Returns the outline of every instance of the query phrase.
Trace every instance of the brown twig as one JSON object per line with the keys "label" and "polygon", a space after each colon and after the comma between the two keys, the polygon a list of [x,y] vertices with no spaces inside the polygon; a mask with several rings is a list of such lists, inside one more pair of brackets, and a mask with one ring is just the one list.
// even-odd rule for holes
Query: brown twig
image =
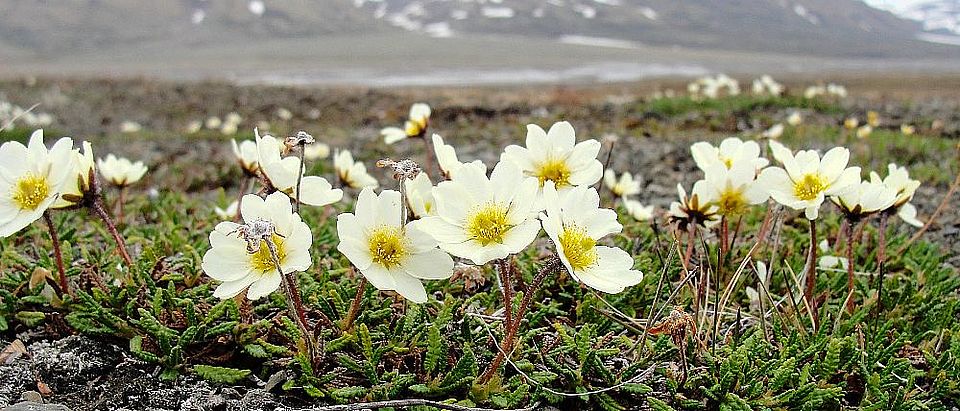
{"label": "brown twig", "polygon": [[46,225],[53,244],[54,256],[58,271],[58,282],[62,294],[66,294],[73,295],[69,287],[66,275],[63,261],[60,241],[54,222],[53,222],[49,211],[43,212],[43,218]]}
{"label": "brown twig", "polygon": [[132,269],[133,265],[133,261],[128,252],[125,243],[125,241],[118,231],[116,226],[105,209],[101,197],[96,196],[90,206],[96,215],[103,221],[106,226],[108,231],[114,239],[117,245],[117,248],[128,267]]}

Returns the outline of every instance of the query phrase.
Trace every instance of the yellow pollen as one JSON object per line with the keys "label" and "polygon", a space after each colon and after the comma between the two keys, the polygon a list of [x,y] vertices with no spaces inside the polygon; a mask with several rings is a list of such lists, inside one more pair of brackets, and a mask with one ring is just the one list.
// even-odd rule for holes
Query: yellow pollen
{"label": "yellow pollen", "polygon": [[721,160],[725,165],[727,169],[730,169],[731,168],[733,163],[732,159],[725,157],[721,156],[720,158]]}
{"label": "yellow pollen", "polygon": [[827,186],[827,183],[822,176],[817,173],[809,173],[811,174],[806,174],[798,181],[794,182],[794,193],[797,198],[801,200],[808,201],[816,199],[820,193],[826,190]]}
{"label": "yellow pollen", "polygon": [[481,206],[472,213],[468,214],[466,229],[470,237],[484,246],[494,243],[502,243],[507,232],[512,226],[508,224],[507,214],[508,210],[506,206],[498,203],[491,202]]}
{"label": "yellow pollen", "polygon": [[558,239],[563,250],[564,254],[571,266],[576,271],[580,271],[595,264],[598,258],[596,250],[596,241],[587,235],[586,230],[578,226],[574,225],[572,226],[565,226]]}
{"label": "yellow pollen", "polygon": [[405,132],[408,137],[417,137],[422,135],[427,126],[425,117],[424,119],[412,120],[408,120],[405,124]]}
{"label": "yellow pollen", "polygon": [[717,199],[718,213],[725,216],[740,215],[744,214],[748,209],[748,204],[743,194],[743,191],[735,188],[728,188],[721,192],[718,201]]}
{"label": "yellow pollen", "polygon": [[27,173],[16,182],[13,188],[12,197],[13,202],[21,209],[26,210],[36,210],[39,206],[48,196],[50,192],[50,188],[45,177],[37,175],[33,173]]}
{"label": "yellow pollen", "polygon": [[408,244],[402,231],[399,227],[383,225],[377,228],[371,233],[368,239],[369,252],[374,263],[378,264],[388,269],[399,267],[408,253]]}
{"label": "yellow pollen", "polygon": [[[257,252],[250,254],[250,265],[255,271],[263,273],[273,271],[277,269],[275,262],[265,241],[261,240],[259,249]],[[287,255],[284,238],[276,234],[272,234],[272,241],[276,248],[277,252],[277,256],[281,267]]]}
{"label": "yellow pollen", "polygon": [[553,181],[557,189],[570,185],[569,179],[571,175],[571,171],[564,160],[560,159],[550,159],[545,162],[538,165],[537,169],[534,174],[538,179],[541,187],[543,186],[546,181]]}

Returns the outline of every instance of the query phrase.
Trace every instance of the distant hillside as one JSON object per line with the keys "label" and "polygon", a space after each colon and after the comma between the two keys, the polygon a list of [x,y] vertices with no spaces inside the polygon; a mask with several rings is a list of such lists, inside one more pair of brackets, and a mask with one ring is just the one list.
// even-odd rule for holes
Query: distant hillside
{"label": "distant hillside", "polygon": [[103,50],[146,46],[168,48],[220,45],[238,46],[264,40],[374,34],[408,31],[436,37],[462,37],[474,35],[507,35],[627,48],[634,44],[859,58],[959,57],[960,48],[919,40],[915,34],[923,30],[922,24],[871,7],[859,0],[403,0],[169,0],[158,1],[126,0],[5,0],[0,3],[0,53],[16,56],[25,53],[39,57],[95,54]]}

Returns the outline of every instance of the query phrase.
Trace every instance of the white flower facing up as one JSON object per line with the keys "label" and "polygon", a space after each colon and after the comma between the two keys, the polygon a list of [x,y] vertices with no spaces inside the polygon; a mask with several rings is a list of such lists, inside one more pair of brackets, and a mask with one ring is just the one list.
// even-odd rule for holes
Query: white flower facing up
{"label": "white flower facing up", "polygon": [[[235,140],[231,139],[231,147],[236,159],[243,170],[247,175],[256,176],[259,169],[259,156],[258,145],[256,141],[246,140],[239,143]],[[255,129],[255,134],[259,135],[258,131]]]}
{"label": "white flower facing up", "polygon": [[798,126],[803,123],[803,118],[800,112],[796,111],[794,111],[788,116],[786,121],[789,125],[794,127]]}
{"label": "white flower facing up", "polygon": [[634,260],[628,253],[619,248],[597,245],[598,240],[608,235],[618,233],[623,229],[617,221],[617,215],[614,210],[599,208],[599,196],[595,188],[584,186],[577,186],[560,195],[553,187],[551,182],[544,187],[544,195],[547,207],[546,212],[540,214],[544,230],[556,247],[558,256],[570,274],[577,280],[590,287],[603,292],[612,294],[622,292],[626,287],[638,284],[644,276],[639,270],[633,270]]}
{"label": "white flower facing up", "polygon": [[490,178],[486,176],[482,167],[470,164],[461,167],[450,180],[439,183],[433,190],[437,208],[437,215],[423,218],[421,228],[438,241],[440,248],[455,256],[471,260],[475,264],[479,265],[520,252],[533,242],[540,230],[540,224],[536,217],[538,184],[535,178],[525,177],[514,163],[501,162],[494,169]]}
{"label": "white flower facing up", "polygon": [[380,130],[386,144],[391,144],[407,138],[423,137],[429,125],[429,118],[431,114],[431,108],[426,103],[416,103],[411,106],[408,118],[405,123],[403,128],[395,127],[388,127]]}
{"label": "white flower facing up", "polygon": [[[214,296],[223,299],[233,298],[246,289],[248,299],[257,300],[277,290],[281,283],[281,273],[277,268],[272,254],[265,240],[248,243],[243,237],[244,226],[231,222],[220,222],[209,235],[211,249],[203,256],[202,269],[207,275],[222,282],[214,292]],[[276,192],[264,199],[254,194],[245,195],[241,203],[241,216],[247,226],[272,228],[274,232],[269,234],[284,274],[307,270],[311,265],[310,248],[312,244],[312,235],[310,229],[292,209],[290,199],[282,193]]]}
{"label": "white flower facing up", "polygon": [[109,182],[118,187],[123,188],[138,182],[146,173],[148,169],[142,161],[133,162],[126,158],[118,157],[112,154],[108,154],[106,158],[97,160],[97,165],[99,173]]}
{"label": "white flower facing up", "polygon": [[[461,167],[464,163],[460,162],[454,147],[452,145],[446,144],[441,136],[437,134],[433,134],[432,137],[433,148],[440,168],[446,178],[450,178],[451,174]],[[476,160],[470,164],[480,165],[486,170],[486,166],[479,160]]]}
{"label": "white flower facing up", "polygon": [[654,216],[654,206],[650,205],[644,206],[640,201],[629,199],[624,199],[623,204],[629,215],[634,219],[638,221],[646,221],[651,220]]}
{"label": "white flower facing up", "polygon": [[699,225],[708,228],[712,227],[719,223],[719,207],[714,203],[713,192],[708,188],[706,180],[700,180],[695,183],[689,196],[681,184],[677,185],[679,201],[671,203],[668,213],[671,221],[678,224],[679,228],[683,230],[688,228],[692,225]]}
{"label": "white flower facing up", "polygon": [[702,171],[707,171],[716,164],[720,164],[729,169],[738,164],[745,163],[751,165],[755,170],[759,170],[768,165],[769,161],[761,156],[761,152],[759,144],[754,141],[744,141],[735,137],[731,137],[723,140],[718,147],[706,142],[699,142],[691,145],[691,153],[696,164]]}
{"label": "white flower facing up", "polygon": [[283,143],[271,135],[259,135],[259,131],[255,130],[258,159],[261,172],[267,179],[272,187],[278,191],[284,193],[292,198],[296,196],[296,186],[300,177],[300,203],[315,206],[323,206],[340,201],[344,195],[341,189],[333,189],[331,185],[325,178],[317,176],[302,176],[300,159],[294,156],[282,157]]}
{"label": "white flower facing up", "polygon": [[0,145],[0,194],[0,234],[0,238],[7,237],[19,231],[41,217],[45,211],[57,201],[62,190],[70,178],[76,178],[74,173],[73,140],[67,137],[61,138],[49,149],[43,144],[43,130],[37,130],[31,136],[27,146],[15,141],[6,142]]}
{"label": "white flower facing up", "polygon": [[845,216],[854,220],[858,220],[873,214],[887,209],[893,205],[897,198],[897,193],[880,182],[861,181],[857,184],[851,185],[830,199],[838,206]]}
{"label": "white flower facing up", "polygon": [[405,185],[407,200],[410,209],[417,218],[422,218],[436,214],[436,203],[433,196],[433,185],[428,175],[421,172],[413,180],[407,179],[403,180]]}
{"label": "white flower facing up", "polygon": [[340,181],[344,185],[348,187],[357,189],[369,187],[374,188],[379,186],[378,181],[368,173],[365,164],[354,160],[351,152],[347,150],[343,150],[337,152],[334,156],[334,167]]}
{"label": "white flower facing up", "polygon": [[72,150],[73,164],[73,171],[67,178],[63,187],[60,191],[60,196],[56,203],[51,207],[55,209],[69,208],[81,205],[92,188],[91,178],[95,178],[96,166],[93,153],[92,145],[88,142],[84,141],[82,144],[83,151],[76,149]]}
{"label": "white flower facing up", "polygon": [[622,198],[634,195],[639,194],[641,189],[639,180],[634,180],[632,174],[628,172],[623,173],[618,180],[614,171],[608,168],[604,173],[603,180],[606,187],[618,197]]}
{"label": "white flower facing up", "polygon": [[575,130],[569,122],[557,122],[547,131],[536,125],[527,125],[526,147],[510,144],[501,156],[501,162],[507,161],[516,164],[526,176],[536,177],[541,189],[547,181],[553,182],[557,190],[562,192],[579,185],[591,185],[600,180],[603,174],[603,166],[597,159],[601,146],[599,141],[592,139],[576,143]]}
{"label": "white flower facing up", "polygon": [[705,184],[701,187],[709,192],[708,196],[718,208],[717,214],[728,217],[734,217],[744,215],[751,206],[763,203],[769,198],[768,190],[756,180],[756,170],[753,165],[746,162],[741,162],[728,169],[720,164],[715,164],[705,172]]}
{"label": "white flower facing up", "polygon": [[846,188],[860,181],[860,167],[847,167],[850,153],[846,148],[836,147],[830,150],[821,158],[818,152],[811,150],[801,150],[794,155],[781,145],[770,145],[776,159],[782,162],[783,167],[770,167],[763,170],[758,179],[763,186],[770,190],[770,196],[780,204],[798,210],[804,210],[807,219],[814,220],[818,218],[820,207],[826,197],[838,195]]}
{"label": "white flower facing up", "polygon": [[355,213],[339,214],[337,221],[337,230],[340,241],[337,249],[346,256],[367,280],[378,289],[395,291],[412,302],[422,303],[427,301],[427,294],[420,280],[436,280],[449,278],[453,273],[453,260],[448,254],[437,247],[437,241],[421,230],[422,220],[413,221],[401,227],[401,195],[397,191],[385,190],[378,197],[371,188],[364,188],[357,199]]}
{"label": "white flower facing up", "polygon": [[891,163],[888,166],[888,174],[886,178],[881,179],[879,174],[875,172],[870,172],[870,179],[872,183],[881,183],[896,193],[896,198],[892,206],[892,210],[896,210],[899,217],[905,222],[916,227],[922,227],[924,223],[917,218],[917,208],[910,202],[920,185],[920,181],[911,179],[908,171],[905,167],[901,167]]}

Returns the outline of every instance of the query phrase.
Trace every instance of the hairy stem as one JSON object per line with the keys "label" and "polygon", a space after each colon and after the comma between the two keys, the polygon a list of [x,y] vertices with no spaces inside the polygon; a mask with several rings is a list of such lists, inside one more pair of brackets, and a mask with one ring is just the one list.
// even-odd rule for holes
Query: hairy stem
{"label": "hairy stem", "polygon": [[846,250],[847,264],[847,275],[848,295],[846,301],[846,308],[848,313],[852,314],[854,310],[854,302],[853,298],[854,292],[854,246],[853,223],[848,221],[844,226],[846,230],[847,238]]}
{"label": "hairy stem", "polygon": [[53,222],[49,211],[43,212],[43,218],[46,225],[53,244],[54,255],[58,271],[58,282],[62,295],[66,294],[73,295],[69,287],[63,261],[60,241],[54,222]]}
{"label": "hairy stem", "polygon": [[305,169],[304,159],[305,145],[302,143],[298,144],[299,149],[298,152],[298,156],[300,161],[299,166],[297,181],[295,191],[294,212],[299,215],[300,206],[301,184],[303,176]]}
{"label": "hairy stem", "polygon": [[368,282],[365,277],[361,276],[360,282],[358,284],[356,293],[349,309],[347,317],[344,320],[341,328],[345,331],[350,330],[353,326],[353,324],[358,315],[359,311]]}
{"label": "hairy stem", "polygon": [[815,304],[814,294],[816,282],[817,239],[816,226],[816,220],[809,220],[809,224],[810,242],[808,260],[806,266],[806,277],[804,295],[810,308],[814,324],[814,329],[817,329],[819,321],[818,316],[818,310]]}
{"label": "hairy stem", "polygon": [[121,256],[130,269],[133,267],[133,261],[128,252],[126,247],[124,238],[120,234],[116,226],[104,207],[102,199],[98,196],[92,202],[91,207],[96,215],[103,221],[106,226],[108,231],[114,239]]}
{"label": "hairy stem", "polygon": [[270,253],[276,268],[281,278],[281,282],[286,300],[288,309],[293,320],[299,327],[305,341],[307,352],[310,357],[311,361],[315,358],[313,335],[306,320],[305,312],[295,276],[291,273],[284,273],[281,265],[276,246],[271,239],[263,239]]}

